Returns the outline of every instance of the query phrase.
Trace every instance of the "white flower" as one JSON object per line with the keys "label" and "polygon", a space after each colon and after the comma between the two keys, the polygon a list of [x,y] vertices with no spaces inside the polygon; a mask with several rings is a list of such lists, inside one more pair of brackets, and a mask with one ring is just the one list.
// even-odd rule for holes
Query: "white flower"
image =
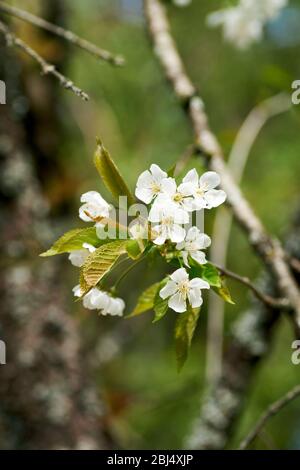
{"label": "white flower", "polygon": [[196,227],[191,227],[187,233],[184,241],[177,244],[175,249],[180,250],[185,265],[189,267],[188,258],[189,256],[193,259],[199,264],[203,264],[207,263],[205,255],[201,250],[209,247],[211,243],[211,240],[209,236],[203,233]]}
{"label": "white flower", "polygon": [[94,191],[90,191],[83,194],[80,199],[84,204],[80,207],[79,212],[79,216],[83,221],[88,222],[96,222],[96,226],[103,227],[102,219],[107,219],[109,216],[110,205],[106,202],[98,192]]}
{"label": "white flower", "polygon": [[147,204],[151,203],[154,198],[161,192],[161,184],[162,180],[168,176],[166,172],[162,171],[158,165],[152,164],[149,170],[144,171],[139,177],[137,183],[135,194],[140,200]]}
{"label": "white flower", "polygon": [[164,244],[166,240],[170,240],[174,243],[178,243],[184,240],[186,232],[182,225],[189,222],[189,216],[187,212],[182,209],[174,207],[173,205],[154,205],[151,210],[149,216],[149,221],[157,225],[152,225],[152,233],[157,235],[153,242],[158,245]]}
{"label": "white flower", "polygon": [[185,312],[187,309],[187,300],[188,300],[192,308],[197,308],[201,306],[203,302],[201,291],[201,289],[209,289],[210,287],[207,282],[199,278],[195,278],[190,280],[187,272],[185,268],[180,268],[173,273],[170,278],[165,287],[161,289],[159,294],[162,299],[166,299],[169,298],[168,302],[168,306],[175,311],[179,313]]}
{"label": "white flower", "polygon": [[193,203],[195,210],[206,209],[210,209],[218,206],[223,203],[226,199],[226,193],[222,190],[218,190],[214,189],[220,184],[220,178],[218,174],[210,171],[205,173],[199,178],[197,171],[194,169],[189,171],[183,180],[183,182],[180,186],[181,190],[187,194],[188,192],[193,195],[194,199]]}
{"label": "white flower", "polygon": [[252,42],[259,41],[262,37],[264,24],[268,21],[274,19],[281,12],[279,11],[288,4],[288,0],[240,0],[240,3],[234,7],[230,7],[211,13],[207,18],[207,24],[212,27],[219,26],[223,26],[223,31],[224,39],[234,44],[239,48],[243,49],[249,46]]}
{"label": "white flower", "polygon": [[192,199],[189,188],[185,185],[180,185],[178,188],[174,178],[168,178],[162,179],[161,186],[161,192],[158,196],[153,206],[154,207],[157,205],[168,205],[172,204],[176,208],[180,208],[185,210],[189,212],[193,211]]}
{"label": "white flower", "polygon": [[[119,298],[115,298],[111,297],[108,293],[101,290],[95,287],[88,292],[83,298],[83,306],[88,309],[93,310],[99,310],[99,314],[100,313],[105,316],[107,315],[116,316],[122,316],[125,306],[125,304],[123,300]],[[81,291],[79,285],[73,288],[73,292],[76,297],[81,297]]]}
{"label": "white flower", "polygon": [[73,265],[77,267],[81,267],[84,263],[89,254],[95,251],[97,249],[92,245],[87,243],[83,243],[83,249],[81,250],[76,250],[70,253],[68,258]]}
{"label": "white flower", "polygon": [[129,228],[129,233],[131,238],[135,240],[140,240],[147,239],[148,237],[148,225],[146,221],[135,220]]}

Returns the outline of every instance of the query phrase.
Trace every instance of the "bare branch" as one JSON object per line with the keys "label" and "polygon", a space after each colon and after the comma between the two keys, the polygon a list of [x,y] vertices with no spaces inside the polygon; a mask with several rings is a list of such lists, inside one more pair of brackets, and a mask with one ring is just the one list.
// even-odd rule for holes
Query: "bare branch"
{"label": "bare branch", "polygon": [[268,420],[273,416],[277,414],[287,405],[292,401],[300,396],[300,384],[291,390],[285,395],[281,398],[272,404],[267,410],[260,418],[254,427],[246,437],[241,443],[239,447],[240,450],[245,450],[254,440],[259,434],[262,430]]}
{"label": "bare branch", "polygon": [[146,17],[150,34],[154,44],[154,48],[166,76],[170,82],[177,97],[187,111],[194,133],[196,144],[201,152],[206,155],[208,168],[220,174],[222,182],[222,188],[227,194],[227,200],[232,209],[235,218],[246,232],[251,244],[275,277],[283,296],[288,298],[295,311],[295,321],[298,333],[300,334],[300,293],[285,258],[284,252],[279,241],[270,237],[259,219],[256,215],[243,195],[239,187],[234,181],[228,169],[218,142],[215,136],[210,129],[202,100],[197,94],[194,86],[187,75],[173,39],[170,33],[170,28],[165,9],[158,0],[144,0]]}
{"label": "bare branch", "polygon": [[86,51],[99,59],[106,61],[116,66],[120,66],[124,65],[125,61],[123,57],[118,55],[116,56],[106,50],[100,48],[86,40],[81,38],[74,33],[54,24],[23,10],[9,5],[1,1],[0,4],[0,12],[10,15],[15,17],[49,32],[66,40],[76,46]]}
{"label": "bare branch", "polygon": [[[252,148],[258,135],[264,126],[272,117],[289,110],[291,107],[291,101],[288,93],[280,93],[261,102],[251,110],[238,132],[228,159],[228,165],[237,184],[241,182],[246,165]],[[208,321],[206,365],[206,376],[208,384],[217,380],[221,373],[223,345],[224,301],[210,292],[209,298],[208,315]],[[232,223],[232,213],[221,207],[217,212],[214,222],[212,233],[212,238],[214,242],[210,250],[210,259],[214,262],[226,267],[228,249]]]}
{"label": "bare branch", "polygon": [[5,37],[8,46],[16,46],[33,59],[39,64],[44,75],[51,75],[57,78],[62,87],[73,92],[74,93],[85,101],[89,101],[89,96],[82,90],[76,86],[74,84],[71,80],[67,78],[56,69],[55,66],[45,61],[38,53],[22,40],[16,36],[11,31],[4,23],[0,21],[0,32],[2,32]]}
{"label": "bare branch", "polygon": [[212,263],[222,274],[234,280],[235,280],[249,288],[257,298],[259,300],[264,303],[268,307],[274,309],[285,310],[289,311],[290,307],[289,303],[287,299],[277,299],[265,294],[261,291],[252,283],[248,277],[242,276],[223,267],[222,267],[216,263]]}

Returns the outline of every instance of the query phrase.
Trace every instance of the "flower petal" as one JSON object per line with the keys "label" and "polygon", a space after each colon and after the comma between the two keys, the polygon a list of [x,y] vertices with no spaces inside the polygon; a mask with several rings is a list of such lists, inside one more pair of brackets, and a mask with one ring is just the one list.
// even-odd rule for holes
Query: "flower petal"
{"label": "flower petal", "polygon": [[184,228],[179,225],[173,224],[169,229],[169,234],[170,240],[174,243],[178,243],[183,241],[185,237],[186,232]]}
{"label": "flower petal", "polygon": [[191,258],[195,260],[195,261],[201,265],[207,263],[206,257],[204,252],[200,251],[192,251],[194,252],[190,252],[190,254]]}
{"label": "flower petal", "polygon": [[201,290],[192,288],[192,289],[189,290],[188,294],[188,298],[192,308],[197,308],[201,306],[203,302],[202,296],[201,294]]}
{"label": "flower petal", "polygon": [[209,190],[205,195],[205,198],[207,202],[210,207],[217,207],[223,203],[226,199],[226,194],[223,190],[219,190],[211,189],[213,190]]}
{"label": "flower petal", "polygon": [[198,174],[195,168],[191,170],[190,170],[183,179],[182,182],[184,183],[188,183],[194,186],[198,186],[199,178]]}
{"label": "flower petal", "polygon": [[177,285],[174,281],[170,280],[160,291],[159,294],[162,299],[165,299],[173,295],[177,290]]}
{"label": "flower petal", "polygon": [[171,297],[170,298],[168,302],[168,306],[176,312],[181,313],[185,312],[186,310],[186,301],[178,292]]}
{"label": "flower petal", "polygon": [[205,191],[207,191],[214,188],[220,184],[220,177],[216,172],[208,171],[210,172],[205,172],[200,178],[200,188],[204,190]]}
{"label": "flower petal", "polygon": [[180,268],[178,269],[170,275],[170,278],[177,283],[188,280],[189,277],[187,272],[185,268]]}
{"label": "flower petal", "polygon": [[209,283],[200,278],[193,278],[189,283],[190,288],[205,289],[210,289],[210,287]]}
{"label": "flower petal", "polygon": [[92,253],[97,249],[94,246],[88,243],[83,243],[82,247],[86,249],[91,253]]}
{"label": "flower petal", "polygon": [[158,165],[154,164],[153,163],[150,167],[150,170],[156,183],[160,183],[160,181],[168,176],[167,173],[162,170],[161,169]]}
{"label": "flower petal", "polygon": [[84,263],[89,254],[89,251],[84,249],[85,250],[76,250],[70,253],[68,258],[72,264],[72,265],[77,267],[81,267]]}
{"label": "flower petal", "polygon": [[149,204],[152,200],[154,196],[154,195],[151,189],[147,187],[141,186],[137,186],[135,192],[136,197],[140,200],[146,204]]}
{"label": "flower petal", "polygon": [[208,248],[211,244],[211,238],[207,235],[203,233],[199,233],[199,234],[196,240],[197,244],[199,248],[199,249],[203,249]]}
{"label": "flower petal", "polygon": [[162,179],[161,184],[161,190],[162,192],[170,197],[174,196],[177,190],[177,187],[175,179],[168,177],[170,178],[166,178]]}

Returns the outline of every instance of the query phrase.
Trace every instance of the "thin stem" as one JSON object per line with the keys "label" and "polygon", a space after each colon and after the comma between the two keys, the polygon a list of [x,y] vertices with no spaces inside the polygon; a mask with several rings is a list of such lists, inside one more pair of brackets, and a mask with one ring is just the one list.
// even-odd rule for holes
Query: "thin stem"
{"label": "thin stem", "polygon": [[22,40],[15,35],[4,23],[0,21],[0,32],[2,32],[6,40],[8,46],[16,46],[24,52],[39,64],[41,68],[43,75],[50,75],[54,76],[58,80],[62,87],[66,89],[71,91],[85,101],[89,101],[89,96],[82,90],[76,86],[74,84],[72,81],[56,70],[55,66],[49,63],[42,58],[38,53]]}
{"label": "thin stem", "polygon": [[241,443],[239,447],[240,450],[245,450],[254,440],[259,434],[262,430],[266,423],[270,418],[278,413],[287,405],[292,401],[300,396],[300,384],[291,390],[285,395],[281,398],[272,404],[262,415],[257,422],[254,427],[249,433],[246,437]]}
{"label": "thin stem", "polygon": [[225,268],[220,266],[216,263],[212,263],[222,274],[235,280],[239,282],[249,288],[257,298],[270,308],[284,310],[290,310],[290,306],[288,300],[279,298],[279,299],[274,298],[262,292],[252,283],[248,277],[242,276]]}
{"label": "thin stem", "polygon": [[119,56],[115,56],[106,50],[100,48],[86,40],[81,38],[74,33],[51,23],[24,10],[8,5],[1,1],[0,4],[0,11],[4,13],[15,17],[51,33],[62,38],[76,46],[88,52],[98,58],[117,66],[124,65],[125,61],[123,57]]}

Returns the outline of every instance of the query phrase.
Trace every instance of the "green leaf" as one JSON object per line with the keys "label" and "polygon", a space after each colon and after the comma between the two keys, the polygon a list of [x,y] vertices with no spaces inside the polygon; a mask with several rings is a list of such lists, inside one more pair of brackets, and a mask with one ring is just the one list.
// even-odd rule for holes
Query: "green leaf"
{"label": "green leaf", "polygon": [[96,247],[102,244],[107,242],[107,240],[100,240],[97,236],[95,227],[91,227],[87,228],[79,229],[74,229],[70,231],[65,233],[62,237],[57,240],[50,249],[39,255],[43,257],[53,256],[58,254],[70,252],[82,249],[83,243],[88,243]]}
{"label": "green leaf", "polygon": [[235,305],[235,302],[233,301],[229,290],[224,279],[225,278],[221,278],[221,287],[215,287],[213,288],[216,293],[226,302],[230,304]]}
{"label": "green leaf", "polygon": [[200,312],[200,308],[198,309],[193,309],[189,306],[188,310],[183,313],[178,313],[175,326],[175,345],[177,364],[178,371],[180,371],[185,363],[187,359],[192,340],[198,320]]}
{"label": "green leaf", "polygon": [[168,281],[168,278],[165,278],[164,280],[160,282],[154,299],[154,304],[153,306],[155,314],[153,321],[154,324],[163,318],[167,312],[168,308],[168,299],[162,299],[159,294],[160,290],[165,286]]}
{"label": "green leaf", "polygon": [[132,313],[125,318],[128,318],[136,316],[137,316],[147,311],[152,309],[154,304],[154,300],[157,292],[160,286],[160,282],[154,284],[149,287],[142,293],[137,302],[137,304]]}
{"label": "green leaf", "polygon": [[97,143],[97,147],[94,158],[94,162],[97,169],[105,185],[110,192],[117,201],[119,200],[119,196],[126,196],[127,198],[128,205],[132,205],[136,202],[131,192],[125,182],[109,153],[104,147],[100,139],[98,139]]}
{"label": "green leaf", "polygon": [[210,263],[207,263],[203,265],[200,265],[193,260],[192,264],[191,262],[192,268],[192,276],[195,277],[200,277],[204,280],[208,282],[212,287],[216,287],[221,288],[222,283],[221,282],[221,278],[220,274],[218,270],[215,266]]}
{"label": "green leaf", "polygon": [[126,245],[126,249],[129,256],[131,258],[135,260],[139,258],[144,251],[146,247],[146,246],[145,242],[141,239],[139,240],[129,240]]}
{"label": "green leaf", "polygon": [[95,251],[89,255],[81,270],[82,275],[81,282],[81,288],[85,291],[89,288],[94,287],[113,266],[118,259],[122,254],[126,253],[126,240],[115,240],[117,241],[110,242],[100,247]]}
{"label": "green leaf", "polygon": [[174,177],[175,172],[177,164],[176,166],[176,163],[167,171],[168,177]]}

